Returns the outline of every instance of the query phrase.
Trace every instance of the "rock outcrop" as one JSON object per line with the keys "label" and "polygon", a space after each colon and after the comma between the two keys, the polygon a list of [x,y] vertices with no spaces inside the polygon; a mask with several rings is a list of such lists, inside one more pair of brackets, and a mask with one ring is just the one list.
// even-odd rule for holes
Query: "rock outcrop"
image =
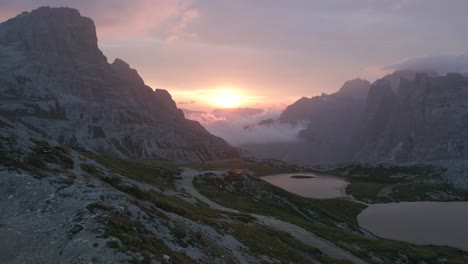
{"label": "rock outcrop", "polygon": [[133,158],[169,160],[170,161],[196,161],[231,158],[237,156],[237,151],[223,140],[208,133],[199,123],[185,119],[168,92],[160,89],[154,90],[147,86],[137,72],[121,59],[116,59],[111,65],[99,49],[94,23],[91,19],[82,17],[76,9],[42,7],[29,13],[25,12],[5,22],[0,24],[0,114],[17,123],[21,123],[33,130],[51,139],[56,140],[63,144],[97,152]]}

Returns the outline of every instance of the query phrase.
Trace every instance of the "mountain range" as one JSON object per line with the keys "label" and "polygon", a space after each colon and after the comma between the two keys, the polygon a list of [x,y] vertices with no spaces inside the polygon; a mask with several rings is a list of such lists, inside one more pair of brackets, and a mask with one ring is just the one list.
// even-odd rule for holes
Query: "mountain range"
{"label": "mountain range", "polygon": [[293,104],[287,107],[275,122],[293,124],[303,121],[308,122],[308,126],[299,133],[296,142],[290,143],[252,144],[241,146],[257,156],[267,158],[273,158],[309,164],[332,164],[350,162],[414,162],[444,160],[462,160],[467,157],[468,127],[468,78],[459,73],[449,73],[443,77],[430,73],[422,73],[407,71],[397,71],[378,80],[371,84],[365,80],[357,79],[346,82],[338,92],[328,95],[324,94],[310,98],[303,97]]}

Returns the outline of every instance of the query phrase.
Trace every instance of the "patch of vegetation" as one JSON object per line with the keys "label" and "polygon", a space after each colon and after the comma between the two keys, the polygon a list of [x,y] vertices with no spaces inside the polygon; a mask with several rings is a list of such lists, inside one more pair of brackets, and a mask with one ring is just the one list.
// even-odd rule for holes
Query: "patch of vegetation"
{"label": "patch of vegetation", "polygon": [[118,249],[120,249],[121,246],[119,242],[115,240],[110,240],[112,241],[108,241],[106,244],[109,248]]}
{"label": "patch of vegetation", "polygon": [[[121,184],[121,178],[114,176],[110,177],[104,175],[92,165],[86,164],[82,164],[82,169],[106,182],[118,190],[123,192],[141,201],[150,202],[152,205],[165,211],[174,213],[186,217],[195,221],[209,222],[216,218],[222,218],[220,212],[212,209],[201,203],[192,204],[176,196],[167,195],[162,193],[158,193],[152,190],[146,191],[141,190],[138,186],[135,185]],[[239,218],[239,214],[235,216]]]}
{"label": "patch of vegetation", "polygon": [[[323,263],[352,263],[347,261],[341,261],[327,257],[320,250],[303,244],[294,238],[288,233],[276,230],[268,227],[257,225],[239,225],[233,224],[229,226],[232,231],[231,234],[248,247],[250,252],[256,255],[260,260],[262,256],[267,256],[276,260],[280,263],[315,263],[310,260],[315,259]],[[263,241],[268,243],[259,243],[259,241]]]}
{"label": "patch of vegetation", "polygon": [[224,161],[210,162],[195,164],[187,165],[190,167],[201,170],[208,171],[206,170],[229,169],[238,169],[249,170],[255,173],[257,177],[276,174],[284,173],[299,172],[304,172],[305,168],[301,166],[296,165],[274,160],[256,161],[232,160]]}
{"label": "patch of vegetation", "polygon": [[183,216],[192,220],[201,222],[206,223],[210,223],[214,221],[213,219],[218,219],[223,217],[220,212],[210,208],[202,204],[193,204],[175,196],[167,195],[161,193],[157,193],[153,191],[144,191],[136,186],[126,186],[114,185],[117,189],[126,193],[134,197],[139,200],[144,201],[150,202],[154,206],[165,211],[177,214],[178,215]]}
{"label": "patch of vegetation", "polygon": [[[165,165],[121,159],[117,157],[105,156],[83,151],[81,154],[96,161],[106,168],[113,172],[134,180],[155,186],[156,187],[162,189],[174,189],[175,187],[174,182],[180,174],[181,170],[177,168]],[[94,172],[89,174],[96,173]]]}
{"label": "patch of vegetation", "polygon": [[11,128],[11,125],[7,123],[8,122],[2,120],[1,118],[0,120],[0,128]]}
{"label": "patch of vegetation", "polygon": [[246,212],[255,213],[276,217],[285,221],[307,221],[311,220],[327,224],[334,224],[335,221],[345,223],[351,227],[357,228],[356,216],[367,206],[340,198],[325,200],[307,198],[295,195],[255,177],[243,176],[238,176],[234,177],[228,176],[223,179],[217,177],[213,175],[205,175],[199,177],[194,180],[195,187],[205,196],[217,203]]}
{"label": "patch of vegetation", "polygon": [[350,183],[345,191],[356,199],[368,203],[385,203],[398,201],[455,201],[468,200],[468,191],[456,188],[442,182],[440,175],[444,172],[442,169],[429,166],[376,166],[353,165],[341,168],[332,172],[340,175],[345,176]]}
{"label": "patch of vegetation", "polygon": [[15,147],[16,143],[17,144],[16,140],[14,136],[0,136],[0,165],[10,168],[20,168],[23,166],[21,160],[21,154]]}
{"label": "patch of vegetation", "polygon": [[378,196],[379,192],[387,185],[381,183],[367,182],[362,182],[350,181],[350,184],[345,188],[346,193],[353,196],[356,200],[363,201],[367,203],[374,203],[372,202],[378,203],[391,202],[391,200],[387,197]]}
{"label": "patch of vegetation", "polygon": [[52,181],[53,182],[58,183],[56,184],[62,185],[57,189],[60,190],[66,188],[74,184],[75,182],[76,176],[72,175],[70,176],[62,177],[56,180]]}
{"label": "patch of vegetation", "polygon": [[109,247],[117,249],[125,253],[137,253],[150,256],[150,259],[162,260],[164,255],[169,255],[175,263],[192,263],[191,259],[183,253],[173,251],[169,248],[149,230],[144,227],[140,222],[134,220],[126,214],[113,211],[108,211],[104,219],[101,219],[105,224],[104,238],[112,237],[118,239],[119,241],[112,240],[106,243]]}
{"label": "patch of vegetation", "polygon": [[46,141],[33,141],[35,145],[28,154],[25,155],[24,158],[20,157],[22,155],[17,155],[17,159],[12,165],[18,168],[26,170],[32,173],[34,177],[38,178],[42,178],[46,176],[46,172],[55,173],[62,173],[74,168],[74,163],[72,159],[69,154],[68,150],[63,147],[59,146],[52,146]]}
{"label": "patch of vegetation", "polygon": [[468,192],[467,190],[455,188],[447,184],[440,184],[420,183],[416,182],[416,183],[403,184],[399,184],[394,186],[390,195],[391,199],[395,201],[468,201]]}
{"label": "patch of vegetation", "polygon": [[[377,256],[386,263],[461,263],[468,263],[468,253],[462,251],[454,248],[441,246],[419,246],[404,242],[384,239],[373,239],[357,234],[331,227],[318,226],[313,224],[308,224],[305,228],[317,234],[330,240],[347,249],[355,255],[364,259],[371,263],[375,263],[371,256]],[[440,261],[444,259],[448,262]]]}
{"label": "patch of vegetation", "polygon": [[[285,263],[292,260],[296,263],[310,263],[310,256],[320,259],[322,263],[337,263],[322,254],[319,250],[306,246],[292,238],[289,234],[271,229],[254,223],[254,218],[248,215],[237,213],[220,212],[209,208],[203,205],[196,206],[177,198],[164,195],[158,195],[152,192],[135,195],[141,197],[146,197],[146,201],[150,201],[158,208],[181,215],[193,220],[213,227],[221,234],[230,234],[248,247],[250,252],[259,257],[265,255]],[[105,237],[114,237],[120,240],[108,242],[108,246],[126,252],[137,252],[148,255],[157,259],[164,253],[173,257],[177,252],[169,254],[167,249],[159,250],[161,246],[157,241],[153,241],[153,235],[140,224],[129,218],[126,213],[106,213],[106,228]],[[173,223],[173,227],[170,229],[178,244],[184,247],[196,245],[205,249],[215,256],[225,255],[229,259],[228,252],[216,245],[216,241],[212,241],[199,232],[191,230]],[[100,210],[110,211],[109,207],[101,203],[96,203],[88,206],[88,210],[94,213]],[[178,259],[176,255],[175,263],[191,263],[189,259]],[[259,243],[259,239],[263,241],[268,241],[268,247],[263,243]],[[130,192],[135,193],[141,192],[136,188]],[[227,262],[234,263],[234,259]],[[151,214],[152,210],[146,211]]]}
{"label": "patch of vegetation", "polygon": [[410,177],[427,177],[430,175],[440,175],[443,171],[442,169],[431,166],[424,165],[416,166],[408,166],[386,165],[382,164],[376,165],[354,164],[338,168],[337,168],[329,172],[331,173],[347,177],[369,177],[373,178],[377,181],[384,183],[399,182],[399,180]]}
{"label": "patch of vegetation", "polygon": [[73,238],[73,237],[84,229],[83,225],[77,224],[75,225],[69,230],[68,234],[68,238],[69,240]]}
{"label": "patch of vegetation", "polygon": [[91,175],[99,178],[105,176],[93,165],[84,163],[80,165],[80,168],[84,171],[90,174]]}
{"label": "patch of vegetation", "polygon": [[73,169],[74,163],[70,157],[68,151],[64,148],[60,146],[52,146],[46,141],[35,141],[36,145],[32,150],[25,158],[25,163],[27,166],[36,168],[42,170],[52,172],[57,172],[57,169],[51,169],[47,164],[54,164],[58,165],[63,169]]}

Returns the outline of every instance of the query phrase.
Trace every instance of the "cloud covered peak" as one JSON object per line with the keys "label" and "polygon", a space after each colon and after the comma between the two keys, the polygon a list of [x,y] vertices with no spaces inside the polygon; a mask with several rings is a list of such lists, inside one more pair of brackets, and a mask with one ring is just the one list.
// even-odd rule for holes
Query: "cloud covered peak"
{"label": "cloud covered peak", "polygon": [[383,67],[384,70],[405,70],[419,72],[425,72],[436,73],[442,75],[444,75],[449,72],[455,72],[464,73],[468,72],[468,54],[464,54],[460,55],[448,55],[432,56],[409,59],[401,62]]}

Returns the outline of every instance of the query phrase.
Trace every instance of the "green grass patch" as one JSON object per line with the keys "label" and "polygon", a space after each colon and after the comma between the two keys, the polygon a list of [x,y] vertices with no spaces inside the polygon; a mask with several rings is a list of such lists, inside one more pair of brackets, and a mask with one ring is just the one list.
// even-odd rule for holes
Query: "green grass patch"
{"label": "green grass patch", "polygon": [[327,257],[320,250],[303,244],[294,238],[288,233],[276,230],[268,227],[256,225],[247,225],[243,224],[239,225],[234,224],[229,226],[233,231],[231,234],[248,247],[250,252],[254,254],[259,258],[262,256],[266,256],[273,258],[281,263],[313,263],[310,258],[314,258],[322,263],[352,263],[347,261],[341,261]]}
{"label": "green grass patch", "polygon": [[399,184],[394,186],[391,194],[390,195],[391,198],[396,201],[447,201],[468,201],[468,191],[463,189],[458,189],[446,184],[436,184],[420,183],[416,182],[416,183]]}
{"label": "green grass patch", "polygon": [[15,146],[16,146],[17,142],[14,136],[0,136],[0,165],[10,168],[20,168],[24,165],[21,161],[21,153],[17,150]]}
{"label": "green grass patch", "polygon": [[[24,158],[23,163],[20,168],[30,171],[37,177],[41,178],[45,175],[44,172],[56,173],[60,173],[73,169],[74,165],[73,159],[71,158],[67,149],[61,146],[52,146],[46,141],[34,141],[35,145],[31,150]],[[57,166],[51,167],[52,164]]]}
{"label": "green grass patch", "polygon": [[[396,183],[406,179],[406,177],[404,176],[425,177],[440,175],[444,170],[436,167],[423,165],[417,166],[407,166],[385,165],[375,165],[375,166],[359,164],[350,165],[338,168],[329,172],[331,173],[343,176],[354,177],[368,177],[373,178],[373,182],[388,183]],[[394,177],[398,175],[402,177]]]}
{"label": "green grass patch", "polygon": [[174,182],[180,174],[181,170],[177,168],[166,165],[121,159],[121,158],[96,154],[89,152],[80,152],[85,156],[96,161],[106,168],[113,172],[142,183],[149,184],[161,189],[174,189],[175,187]]}
{"label": "green grass patch", "polygon": [[288,192],[276,186],[270,184],[260,179],[246,176],[238,177],[226,177],[224,180],[214,176],[206,175],[195,179],[194,184],[201,194],[207,197],[217,203],[246,212],[273,216],[286,221],[307,221],[310,219],[327,224],[333,224],[333,221],[342,222],[355,227],[357,226],[356,216],[367,206],[340,198],[326,200],[314,199],[302,197]]}
{"label": "green grass patch", "polygon": [[369,203],[374,202],[392,202],[388,198],[382,197],[377,196],[380,191],[387,185],[381,183],[365,182],[354,182],[350,181],[352,182],[346,187],[346,193],[352,195],[355,199]]}
{"label": "green grass patch", "polygon": [[[343,230],[331,227],[318,226],[313,224],[308,224],[303,227],[317,234],[328,239],[347,249],[355,255],[373,263],[371,255],[375,255],[382,259],[386,263],[395,263],[399,260],[404,260],[399,256],[404,255],[408,259],[403,263],[468,263],[468,253],[462,251],[454,248],[441,246],[419,246],[404,242],[384,239],[371,239],[354,233],[343,231]],[[440,262],[441,259],[447,259],[449,262]]]}
{"label": "green grass patch", "polygon": [[168,248],[164,243],[148,230],[139,222],[134,220],[127,215],[113,211],[109,211],[105,219],[102,219],[105,224],[104,238],[113,237],[118,239],[119,241],[112,240],[107,243],[109,247],[117,249],[125,253],[136,252],[149,257],[145,257],[151,262],[150,259],[162,261],[164,255],[169,255],[174,263],[193,263],[191,259],[183,253],[179,252],[175,252]]}
{"label": "green grass patch", "polygon": [[[415,166],[407,167],[395,166],[387,167],[383,166],[369,167],[358,165],[353,165],[333,171],[336,173],[345,176],[350,183],[346,189],[346,193],[352,195],[355,199],[369,203],[383,203],[409,201],[464,201],[468,200],[468,191],[456,188],[442,182],[441,177],[442,169],[429,166]],[[379,194],[384,188],[388,189],[385,193]]]}

